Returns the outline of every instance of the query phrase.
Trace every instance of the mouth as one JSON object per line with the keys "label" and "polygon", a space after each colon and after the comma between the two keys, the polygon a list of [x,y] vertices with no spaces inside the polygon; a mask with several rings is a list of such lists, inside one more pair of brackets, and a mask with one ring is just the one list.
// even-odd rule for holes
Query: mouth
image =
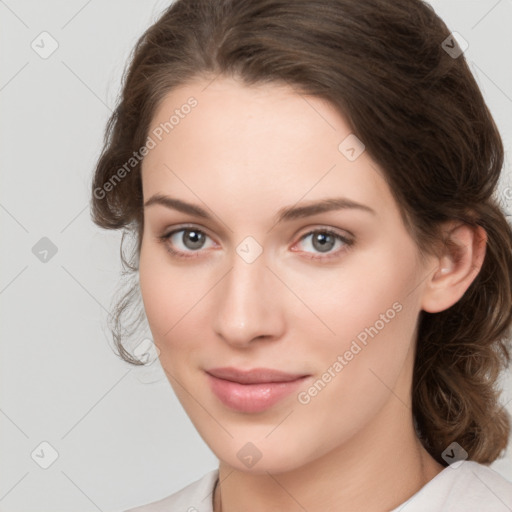
{"label": "mouth", "polygon": [[231,367],[225,367],[221,368],[214,368],[205,372],[217,378],[242,384],[262,384],[287,382],[291,382],[303,377],[309,376],[306,374],[293,374],[269,368],[256,368],[248,370],[243,370]]}
{"label": "mouth", "polygon": [[254,413],[265,411],[289,395],[308,379],[312,375],[306,374],[292,374],[268,368],[257,368],[247,371],[241,370],[231,368],[218,368],[206,371],[207,378],[211,389],[215,396],[226,406],[239,412]]}

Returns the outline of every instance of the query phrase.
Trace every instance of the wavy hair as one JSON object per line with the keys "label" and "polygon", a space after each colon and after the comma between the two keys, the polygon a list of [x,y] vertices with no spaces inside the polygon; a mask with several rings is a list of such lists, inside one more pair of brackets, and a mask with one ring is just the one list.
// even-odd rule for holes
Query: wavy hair
{"label": "wavy hair", "polygon": [[[123,229],[121,257],[126,274],[137,274],[143,230],[143,205],[140,160],[119,180],[120,170],[146,142],[152,117],[167,93],[198,78],[211,79],[221,75],[240,78],[245,86],[271,82],[290,86],[299,93],[327,99],[349,123],[354,134],[363,141],[370,156],[380,165],[407,228],[423,255],[431,253],[441,238],[440,224],[453,219],[484,228],[487,235],[486,254],[480,271],[458,303],[436,314],[420,311],[412,390],[412,409],[417,435],[434,459],[446,467],[442,452],[455,440],[468,452],[468,458],[485,464],[495,461],[507,447],[511,419],[500,402],[499,376],[510,365],[510,331],[512,320],[512,232],[496,195],[504,158],[503,144],[495,123],[455,38],[430,5],[420,0],[179,0],[171,4],[137,41],[122,79],[122,92],[106,127],[103,148],[92,179],[91,213],[94,223],[105,229]],[[110,314],[111,328],[118,355],[132,364],[142,364],[123,346],[144,319],[139,299],[137,316],[130,315],[139,297],[136,280],[117,300]],[[128,259],[122,247],[127,233],[136,242]]]}

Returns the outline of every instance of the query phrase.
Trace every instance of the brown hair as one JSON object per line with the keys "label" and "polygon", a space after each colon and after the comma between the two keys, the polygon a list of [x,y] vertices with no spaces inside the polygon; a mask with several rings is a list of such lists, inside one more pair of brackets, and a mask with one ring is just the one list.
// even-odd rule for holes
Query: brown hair
{"label": "brown hair", "polygon": [[[123,79],[122,95],[106,127],[104,145],[93,179],[91,205],[93,222],[106,229],[119,229],[134,234],[137,243],[128,262],[121,247],[121,258],[127,274],[137,272],[143,227],[143,212],[140,161],[112,187],[119,170],[146,141],[150,123],[159,104],[169,91],[198,78],[212,79],[218,75],[238,77],[247,85],[269,82],[288,85],[298,92],[328,100],[343,115],[372,158],[384,169],[384,176],[400,208],[406,226],[423,254],[431,253],[440,236],[440,223],[454,219],[485,229],[487,236],[486,254],[481,270],[461,299],[447,310],[433,314],[420,311],[412,394],[413,417],[419,438],[435,460],[446,466],[441,453],[456,440],[476,462],[489,463],[498,458],[507,445],[510,427],[509,415],[499,404],[498,377],[510,362],[509,336],[512,319],[512,231],[494,195],[505,156],[499,132],[463,55],[448,54],[444,41],[457,50],[458,44],[430,5],[420,0],[176,0],[138,40]],[[135,331],[143,317],[141,312],[127,324],[124,320],[139,295],[136,281],[117,303],[111,315],[113,336],[121,357],[132,364],[141,364],[123,346],[123,339]]]}

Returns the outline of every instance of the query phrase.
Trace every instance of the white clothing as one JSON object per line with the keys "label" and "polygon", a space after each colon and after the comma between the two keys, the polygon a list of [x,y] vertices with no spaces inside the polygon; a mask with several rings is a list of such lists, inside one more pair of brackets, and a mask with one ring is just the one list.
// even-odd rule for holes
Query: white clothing
{"label": "white clothing", "polygon": [[[472,461],[466,460],[445,468],[416,493],[400,505],[389,512],[512,512],[512,483],[488,466]],[[218,477],[218,468],[207,473],[198,480],[167,497],[143,506],[130,509],[124,512],[213,512],[213,490]],[[341,507],[339,511],[348,512],[365,512],[363,511],[348,511]]]}

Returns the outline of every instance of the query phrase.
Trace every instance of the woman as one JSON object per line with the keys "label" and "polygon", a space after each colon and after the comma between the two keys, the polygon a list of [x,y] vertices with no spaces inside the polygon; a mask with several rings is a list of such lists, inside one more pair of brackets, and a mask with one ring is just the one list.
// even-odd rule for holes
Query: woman
{"label": "woman", "polygon": [[123,84],[122,97],[108,125],[104,148],[93,179],[92,217],[99,226],[133,233],[137,247],[128,265],[139,278],[116,309],[114,335],[121,357],[133,364],[141,364],[125,347],[121,320],[139,290],[163,370],[190,419],[219,460],[219,468],[171,496],[131,511],[197,510],[211,512],[329,510],[366,511],[503,511],[512,509],[512,484],[485,465],[501,456],[507,445],[511,420],[499,402],[498,378],[510,361],[509,335],[512,318],[512,232],[494,195],[503,163],[503,142],[455,38],[429,5],[418,0],[228,0],[196,2],[177,0],[138,41]]}

